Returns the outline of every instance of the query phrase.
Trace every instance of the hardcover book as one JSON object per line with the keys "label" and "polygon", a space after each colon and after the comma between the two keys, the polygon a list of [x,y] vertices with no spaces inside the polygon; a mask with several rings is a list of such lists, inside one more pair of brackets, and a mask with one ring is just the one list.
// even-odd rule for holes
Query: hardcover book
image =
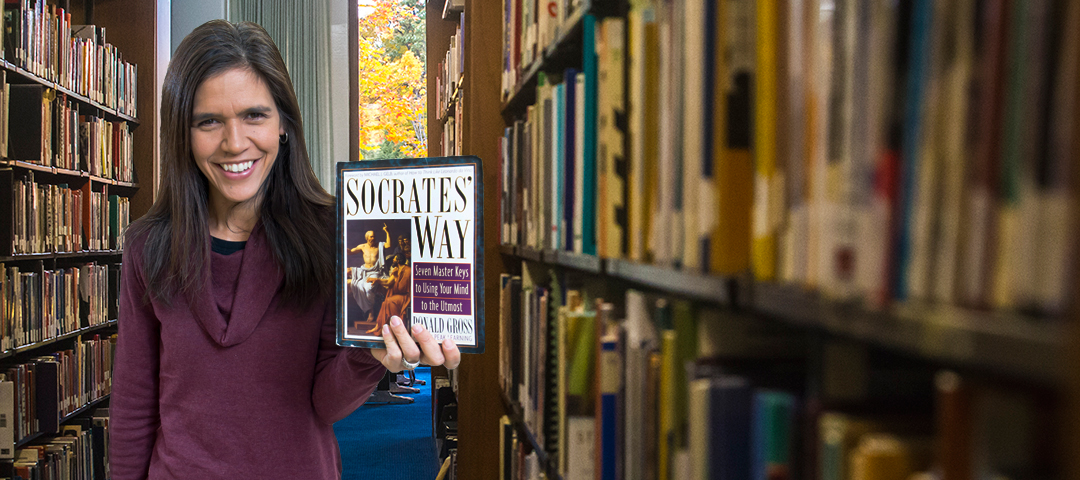
{"label": "hardcover book", "polygon": [[399,316],[407,327],[420,322],[439,342],[451,338],[463,353],[484,353],[483,202],[483,172],[480,158],[469,156],[385,160],[339,163],[336,176],[337,222],[337,344],[344,346],[383,348],[381,329],[394,316]]}

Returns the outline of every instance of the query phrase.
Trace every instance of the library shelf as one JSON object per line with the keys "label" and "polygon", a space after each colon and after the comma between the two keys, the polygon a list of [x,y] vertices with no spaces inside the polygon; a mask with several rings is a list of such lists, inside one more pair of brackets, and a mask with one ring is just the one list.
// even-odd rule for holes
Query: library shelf
{"label": "library shelf", "polygon": [[557,480],[563,479],[558,475],[554,460],[538,442],[535,435],[529,428],[524,421],[523,409],[519,403],[510,400],[505,391],[499,391],[504,405],[504,409],[518,433],[519,437],[523,437],[537,455],[538,462],[550,478]]}
{"label": "library shelf", "polygon": [[[99,398],[88,402],[71,413],[60,418],[59,423],[62,425],[74,418],[98,406],[109,399],[110,395],[106,394]],[[15,442],[15,447],[20,448],[27,445],[36,440],[44,436],[52,434],[49,432],[35,432],[24,437]]]}
{"label": "library shelf", "polygon": [[856,339],[882,348],[934,362],[986,371],[1038,384],[1062,385],[1066,382],[1065,351],[1066,325],[1059,321],[1035,318],[1011,312],[977,310],[945,305],[920,304],[911,302],[892,305],[886,309],[872,310],[858,303],[830,300],[808,289],[794,285],[754,282],[741,278],[715,276],[638,263],[623,259],[603,259],[593,256],[501,244],[501,253],[531,261],[588,272],[607,279],[623,280],[652,290],[707,303],[738,307],[789,324],[816,329],[837,336]]}
{"label": "library shelf", "polygon": [[84,258],[88,259],[106,257],[113,257],[122,256],[123,250],[85,250],[87,251],[67,252],[25,253],[8,256],[0,256],[0,263],[41,260],[64,259],[80,259]]}
{"label": "library shelf", "polygon": [[604,272],[604,261],[598,257],[592,255],[580,254],[573,252],[558,250],[545,252],[545,258],[551,263],[565,267],[574,269],[589,273],[598,274]]}
{"label": "library shelf", "polygon": [[541,263],[545,261],[545,251],[526,246],[517,246],[517,255],[523,259]]}
{"label": "library shelf", "polygon": [[46,347],[65,340],[76,338],[82,335],[99,332],[117,325],[117,320],[113,319],[105,323],[81,328],[77,330],[48,339],[14,348],[6,351],[0,352],[0,359],[9,358]]}
{"label": "library shelf", "polygon": [[25,446],[43,436],[46,432],[35,432],[24,437],[15,442],[15,447],[18,448]]}
{"label": "library shelf", "polygon": [[95,408],[103,403],[110,398],[110,394],[106,394],[98,398],[89,401],[84,405],[64,416],[60,419],[60,423],[63,424],[72,419],[82,414]]}
{"label": "library shelf", "polygon": [[458,21],[459,15],[454,14],[459,14],[464,11],[465,5],[464,0],[445,0],[442,11],[442,19],[449,21]]}
{"label": "library shelf", "polygon": [[505,98],[501,109],[503,116],[509,118],[523,111],[525,107],[535,101],[536,82],[541,71],[560,71],[573,64],[580,65],[581,55],[574,56],[568,54],[570,50],[576,49],[580,51],[585,15],[592,11],[592,1],[585,1],[580,8],[569,17],[557,30],[555,40],[544,48],[527,68],[522,69],[522,75],[512,92]]}
{"label": "library shelf", "polygon": [[17,74],[25,79],[59,91],[67,95],[68,97],[99,110],[106,114],[107,119],[114,121],[124,121],[136,128],[139,124],[138,120],[135,118],[92,100],[84,95],[75,92],[50,80],[41,77],[9,62],[5,60],[0,59],[0,67],[10,72]]}
{"label": "library shelf", "polygon": [[132,182],[128,182],[91,174],[85,171],[65,169],[59,167],[49,166],[27,161],[10,159],[0,160],[0,166],[4,166],[19,170],[27,170],[49,174],[72,179],[80,179],[81,182],[88,178],[93,182],[131,189],[139,189],[138,183]]}
{"label": "library shelf", "polygon": [[732,304],[735,297],[735,279],[686,271],[639,263],[621,259],[607,259],[605,271],[609,276],[625,280],[661,291],[696,300],[727,305]]}
{"label": "library shelf", "polygon": [[813,292],[798,286],[754,283],[751,309],[784,322],[819,329],[835,335],[853,338],[923,359],[982,370],[1046,385],[1064,385],[1066,381],[1065,354],[1066,325],[1059,321],[1038,319],[1010,312],[973,310],[955,306],[914,303],[898,303],[881,310],[871,310],[857,303],[828,300]]}

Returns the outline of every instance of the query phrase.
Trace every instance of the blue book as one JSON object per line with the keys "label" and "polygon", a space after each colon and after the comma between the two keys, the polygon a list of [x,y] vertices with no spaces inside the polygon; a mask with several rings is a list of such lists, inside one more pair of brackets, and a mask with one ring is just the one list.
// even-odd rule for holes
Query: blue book
{"label": "blue book", "polygon": [[580,141],[576,136],[576,112],[575,107],[576,103],[575,86],[577,69],[571,68],[564,71],[565,101],[562,105],[565,120],[564,133],[564,146],[563,209],[562,213],[564,229],[563,244],[565,250],[573,252],[574,226],[573,206],[576,199],[574,190],[575,180],[575,154],[576,142]]}
{"label": "blue book", "polygon": [[908,280],[906,275],[911,253],[911,232],[914,203],[916,196],[918,164],[917,152],[921,143],[923,100],[926,88],[928,64],[930,60],[930,26],[932,19],[932,6],[930,0],[917,0],[912,8],[912,31],[910,39],[908,71],[904,95],[906,107],[902,127],[901,164],[901,182],[895,268],[892,273],[895,299],[906,300]]}
{"label": "blue book", "polygon": [[789,393],[769,390],[759,390],[754,393],[753,402],[753,453],[752,480],[791,479],[791,455],[794,426],[795,397]]}
{"label": "blue book", "polygon": [[[563,215],[565,200],[565,171],[566,160],[565,151],[566,95],[568,84],[564,82],[557,85],[554,90],[555,100],[553,104],[555,125],[553,143],[553,182],[552,216],[552,222],[553,234],[551,248],[556,251],[564,248],[565,229],[566,221]],[[572,83],[568,87],[573,88]]]}
{"label": "blue book", "polygon": [[751,438],[752,390],[746,379],[740,377],[726,376],[715,380],[712,384],[710,399],[711,430],[709,436],[709,452],[711,459],[710,478],[725,479],[738,479],[751,478]]}
{"label": "blue book", "polygon": [[589,255],[596,255],[596,202],[597,124],[597,107],[598,59],[596,53],[596,18],[592,15],[585,15],[583,23],[583,65],[585,76],[585,82],[584,143],[583,174],[584,192],[592,192],[592,195],[586,194],[582,199],[582,253]]}
{"label": "blue book", "polygon": [[597,447],[598,457],[597,469],[602,480],[615,480],[620,477],[620,453],[622,449],[621,440],[621,406],[623,365],[619,334],[615,332],[611,332],[600,338],[600,348],[598,364],[598,377],[600,383],[598,425],[600,443]]}

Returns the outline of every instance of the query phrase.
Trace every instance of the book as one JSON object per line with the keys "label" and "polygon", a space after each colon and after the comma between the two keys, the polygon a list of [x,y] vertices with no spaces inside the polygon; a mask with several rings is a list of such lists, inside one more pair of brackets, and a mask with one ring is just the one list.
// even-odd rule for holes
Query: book
{"label": "book", "polygon": [[0,460],[9,460],[14,458],[15,426],[15,387],[13,382],[9,380],[2,380],[0,383]]}
{"label": "book", "polygon": [[381,329],[394,316],[400,317],[411,333],[411,324],[421,323],[438,342],[452,339],[463,353],[484,353],[483,234],[483,164],[477,157],[436,157],[426,158],[337,163],[337,275],[337,343],[342,346],[383,347]]}

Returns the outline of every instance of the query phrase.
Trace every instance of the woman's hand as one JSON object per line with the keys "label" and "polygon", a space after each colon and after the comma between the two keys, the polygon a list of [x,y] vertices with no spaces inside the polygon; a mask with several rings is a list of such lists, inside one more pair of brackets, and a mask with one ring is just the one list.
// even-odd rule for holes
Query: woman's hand
{"label": "woman's hand", "polygon": [[397,373],[405,369],[403,358],[411,362],[417,362],[432,366],[442,365],[449,369],[454,369],[461,363],[460,351],[452,340],[446,339],[441,344],[436,342],[432,334],[419,323],[415,323],[412,328],[415,342],[398,316],[392,316],[389,325],[384,325],[382,335],[387,348],[371,348],[372,355],[382,363],[390,372]]}

